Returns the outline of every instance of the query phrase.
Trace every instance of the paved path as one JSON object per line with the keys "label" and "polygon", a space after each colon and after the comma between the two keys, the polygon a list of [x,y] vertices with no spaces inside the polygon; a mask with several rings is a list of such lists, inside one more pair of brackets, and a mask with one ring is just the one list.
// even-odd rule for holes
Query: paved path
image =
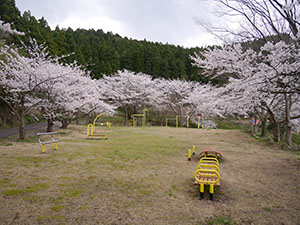
{"label": "paved path", "polygon": [[[29,131],[45,131],[47,126],[47,122],[39,122],[41,123],[36,123],[25,126],[25,132],[27,133]],[[0,138],[3,138],[8,137],[13,135],[17,135],[19,132],[19,127],[15,127],[13,128],[9,128],[0,130]]]}

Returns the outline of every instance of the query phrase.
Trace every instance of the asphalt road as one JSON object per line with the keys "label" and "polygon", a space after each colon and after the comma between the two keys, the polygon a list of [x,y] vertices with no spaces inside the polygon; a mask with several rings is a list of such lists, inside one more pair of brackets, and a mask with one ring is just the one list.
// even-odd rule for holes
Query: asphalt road
{"label": "asphalt road", "polygon": [[[25,131],[27,134],[30,130],[30,132],[35,132],[45,131],[47,126],[47,122],[39,122],[41,123],[36,123],[25,126]],[[0,130],[0,138],[5,138],[13,135],[17,135],[19,132],[19,127],[15,127],[13,128],[9,128]]]}

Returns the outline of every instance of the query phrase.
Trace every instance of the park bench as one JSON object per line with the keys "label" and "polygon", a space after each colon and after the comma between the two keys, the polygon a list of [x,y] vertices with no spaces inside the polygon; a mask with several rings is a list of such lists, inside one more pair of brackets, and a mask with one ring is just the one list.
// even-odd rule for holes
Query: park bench
{"label": "park bench", "polygon": [[37,133],[38,138],[38,142],[42,145],[42,151],[44,154],[45,150],[45,145],[48,144],[55,143],[55,148],[53,149],[57,150],[58,144],[56,144],[62,140],[58,140],[54,138],[56,137],[53,137],[58,133],[56,132],[45,132],[43,133]]}
{"label": "park bench", "polygon": [[200,153],[201,158],[194,174],[195,181],[194,184],[196,185],[200,185],[200,199],[204,199],[204,186],[209,186],[209,195],[210,200],[213,200],[215,186],[220,186],[220,173],[218,157],[221,159],[222,155],[219,151],[215,150],[205,150]]}

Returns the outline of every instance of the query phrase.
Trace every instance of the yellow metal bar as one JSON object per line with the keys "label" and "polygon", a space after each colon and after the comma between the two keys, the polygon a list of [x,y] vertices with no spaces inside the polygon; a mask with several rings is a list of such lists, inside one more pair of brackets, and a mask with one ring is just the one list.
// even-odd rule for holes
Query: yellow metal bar
{"label": "yellow metal bar", "polygon": [[55,143],[55,150],[59,149],[58,148],[58,143]]}
{"label": "yellow metal bar", "polygon": [[146,126],[147,121],[146,118],[147,120],[147,116],[146,112],[148,112],[148,109],[144,109],[143,111],[143,115],[142,126]]}
{"label": "yellow metal bar", "polygon": [[191,149],[189,149],[188,152],[188,159],[190,162],[191,158]]}
{"label": "yellow metal bar", "polygon": [[[195,171],[194,176],[195,179],[198,183],[203,184],[214,184],[218,183],[219,179],[220,181],[220,176],[219,172],[215,170],[205,169],[199,169]],[[217,175],[217,179],[213,181],[201,180],[198,179],[197,174],[198,174],[202,177],[216,177]]]}
{"label": "yellow metal bar", "polygon": [[203,193],[204,191],[204,184],[201,183],[200,186],[200,192]]}
{"label": "yellow metal bar", "polygon": [[187,128],[189,128],[189,116],[187,116]]}
{"label": "yellow metal bar", "polygon": [[111,123],[107,121],[106,124],[107,128],[111,128],[112,123]]}
{"label": "yellow metal bar", "polygon": [[219,170],[219,168],[217,165],[211,164],[199,164],[197,168],[197,170],[201,169],[205,169],[216,170],[217,172],[221,172]]}
{"label": "yellow metal bar", "polygon": [[202,164],[217,165],[215,166],[219,167],[219,163],[215,161],[211,160],[212,161],[208,160],[200,160],[199,165]]}
{"label": "yellow metal bar", "polygon": [[107,114],[105,113],[101,113],[103,114],[100,114],[95,118],[93,122],[93,126],[97,125],[96,124],[97,119],[102,116]]}
{"label": "yellow metal bar", "polygon": [[93,135],[93,127],[95,127],[91,124],[88,124],[87,129],[87,138],[89,138],[89,136]]}
{"label": "yellow metal bar", "polygon": [[195,155],[195,145],[193,145],[193,155]]}
{"label": "yellow metal bar", "polygon": [[146,115],[147,117],[146,112],[148,112],[148,109],[143,109],[143,114],[132,114],[131,116],[133,119],[133,126],[136,126],[137,125],[136,121],[136,117],[142,117],[142,126],[146,126],[146,121],[147,123],[146,117]]}
{"label": "yellow metal bar", "polygon": [[198,130],[200,127],[200,117],[198,117]]}
{"label": "yellow metal bar", "polygon": [[45,145],[43,143],[42,147],[42,151],[44,154],[45,150]]}
{"label": "yellow metal bar", "polygon": [[208,161],[212,162],[213,161],[217,163],[219,166],[219,162],[217,158],[211,157],[202,157],[200,160],[200,162],[204,162]]}
{"label": "yellow metal bar", "polygon": [[214,185],[212,184],[210,184],[209,190],[210,194],[213,194],[214,192]]}

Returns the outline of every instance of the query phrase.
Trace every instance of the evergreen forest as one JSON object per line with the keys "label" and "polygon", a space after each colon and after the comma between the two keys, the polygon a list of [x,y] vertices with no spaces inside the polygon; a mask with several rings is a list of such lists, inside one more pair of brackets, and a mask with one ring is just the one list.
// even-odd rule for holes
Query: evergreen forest
{"label": "evergreen forest", "polygon": [[97,79],[105,75],[111,75],[115,73],[119,70],[127,69],[136,72],[141,72],[150,75],[155,78],[160,77],[168,79],[181,79],[197,81],[206,83],[209,79],[199,75],[200,73],[199,68],[192,65],[190,57],[194,52],[203,50],[203,48],[186,48],[169,44],[164,44],[156,42],[150,42],[145,39],[141,41],[125,37],[109,32],[105,33],[103,30],[83,29],[60,28],[58,25],[53,31],[44,17],[38,19],[33,16],[30,11],[26,11],[22,14],[15,4],[15,0],[1,0],[0,5],[0,10],[1,20],[12,24],[13,28],[25,33],[25,36],[12,36],[7,38],[10,42],[19,43],[24,42],[25,44],[29,42],[29,36],[37,40],[38,43],[45,43],[48,47],[51,54],[59,56],[74,53],[65,59],[67,63],[75,61],[90,71],[92,77]]}

